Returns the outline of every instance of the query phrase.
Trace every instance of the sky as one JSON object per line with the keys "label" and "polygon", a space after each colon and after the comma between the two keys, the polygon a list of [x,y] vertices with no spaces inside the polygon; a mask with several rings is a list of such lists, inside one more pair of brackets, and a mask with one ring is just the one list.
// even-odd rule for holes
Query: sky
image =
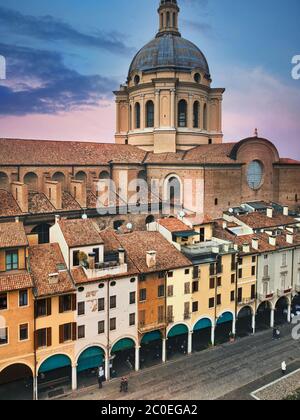
{"label": "sky", "polygon": [[[0,137],[114,142],[115,112],[113,90],[117,90],[120,84],[125,82],[132,58],[139,49],[155,36],[158,28],[157,0],[42,0],[0,0],[0,55],[6,59],[6,80],[0,80]],[[226,87],[223,105],[223,128],[225,141],[238,141],[253,134],[256,127],[260,136],[270,139],[278,148],[282,157],[300,158],[300,80],[295,80],[291,77],[293,56],[300,55],[300,4],[299,0],[185,0],[178,0],[180,8],[180,30],[183,36],[196,44],[207,57],[213,81],[213,87]]]}

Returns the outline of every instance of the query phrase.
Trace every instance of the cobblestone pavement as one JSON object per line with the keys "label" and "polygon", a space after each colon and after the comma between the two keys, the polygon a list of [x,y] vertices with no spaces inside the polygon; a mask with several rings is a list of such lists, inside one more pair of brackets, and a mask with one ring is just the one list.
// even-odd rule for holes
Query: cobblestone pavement
{"label": "cobblestone pavement", "polygon": [[291,326],[282,327],[282,339],[277,341],[272,341],[272,331],[270,330],[240,340],[233,344],[228,344],[182,358],[178,360],[143,371],[131,375],[129,393],[125,395],[119,393],[119,379],[104,385],[103,390],[98,390],[96,386],[78,391],[64,398],[67,399],[110,400],[126,399],[131,400],[203,400],[226,399],[251,399],[250,393],[280,377],[281,362],[285,360],[290,371],[300,368],[300,342],[292,339],[291,334]]}

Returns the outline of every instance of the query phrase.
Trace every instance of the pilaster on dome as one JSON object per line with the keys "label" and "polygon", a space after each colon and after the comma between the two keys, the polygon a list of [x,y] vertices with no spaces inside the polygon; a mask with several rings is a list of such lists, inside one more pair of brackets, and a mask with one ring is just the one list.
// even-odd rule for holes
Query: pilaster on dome
{"label": "pilaster on dome", "polygon": [[177,3],[177,0],[160,0],[160,5],[158,10],[159,18],[159,32],[157,33],[157,37],[163,36],[165,34],[172,34],[176,36],[181,36],[178,26],[178,17],[180,10]]}

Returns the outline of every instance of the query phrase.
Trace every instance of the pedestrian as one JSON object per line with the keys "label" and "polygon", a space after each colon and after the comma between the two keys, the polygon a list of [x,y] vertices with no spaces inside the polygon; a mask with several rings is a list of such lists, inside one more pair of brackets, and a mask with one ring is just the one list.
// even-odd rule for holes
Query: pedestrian
{"label": "pedestrian", "polygon": [[120,393],[125,392],[125,378],[123,377],[121,378],[120,389]]}
{"label": "pedestrian", "polygon": [[281,367],[283,376],[284,375],[286,375],[287,367],[286,363],[287,362],[283,361]]}
{"label": "pedestrian", "polygon": [[105,375],[104,370],[102,366],[100,366],[98,370],[98,381],[99,389],[102,389],[103,387],[103,383],[105,379]]}
{"label": "pedestrian", "polygon": [[276,334],[276,338],[279,339],[281,338],[281,333],[279,329],[277,327]]}
{"label": "pedestrian", "polygon": [[124,379],[124,392],[127,393],[128,391],[129,384],[128,379],[126,376]]}
{"label": "pedestrian", "polygon": [[273,339],[274,341],[277,337],[277,330],[275,327],[273,330]]}

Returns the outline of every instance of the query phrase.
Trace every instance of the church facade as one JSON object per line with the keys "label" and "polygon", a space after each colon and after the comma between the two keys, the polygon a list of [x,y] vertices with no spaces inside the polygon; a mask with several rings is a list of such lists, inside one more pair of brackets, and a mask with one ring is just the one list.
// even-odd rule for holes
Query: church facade
{"label": "church facade", "polygon": [[[131,216],[124,214],[124,209],[136,195],[138,188],[132,191],[132,182],[143,179],[151,187],[154,181],[157,186],[156,200],[161,203],[170,199],[170,184],[178,188],[178,200],[183,202],[187,181],[192,183],[191,195],[200,197],[201,207],[193,210],[213,218],[221,217],[223,211],[247,201],[277,202],[299,211],[300,203],[300,162],[292,159],[282,158],[271,140],[260,138],[256,130],[254,136],[232,143],[224,143],[222,129],[222,99],[225,89],[211,87],[212,79],[207,60],[198,47],[183,38],[179,31],[179,8],[176,0],[161,0],[158,11],[159,19],[159,30],[155,38],[139,51],[131,63],[126,83],[116,93],[116,125],[115,144],[7,139],[0,139],[0,220],[9,220],[17,216],[22,218],[25,224],[35,228],[42,223],[53,224],[55,215],[66,217],[79,217],[85,213],[92,217],[97,217],[97,185],[107,180],[114,181],[117,206],[123,208],[123,220],[138,223],[139,228],[148,221],[146,215]],[[103,202],[102,207],[109,207],[110,202]]]}

